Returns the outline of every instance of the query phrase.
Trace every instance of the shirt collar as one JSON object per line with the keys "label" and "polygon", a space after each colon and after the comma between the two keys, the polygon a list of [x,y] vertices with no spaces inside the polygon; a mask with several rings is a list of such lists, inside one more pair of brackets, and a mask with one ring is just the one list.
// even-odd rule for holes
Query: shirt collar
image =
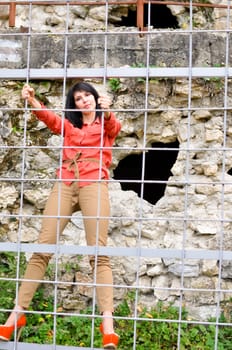
{"label": "shirt collar", "polygon": [[91,124],[84,123],[82,124],[86,126],[89,125],[100,124],[100,120],[98,116]]}

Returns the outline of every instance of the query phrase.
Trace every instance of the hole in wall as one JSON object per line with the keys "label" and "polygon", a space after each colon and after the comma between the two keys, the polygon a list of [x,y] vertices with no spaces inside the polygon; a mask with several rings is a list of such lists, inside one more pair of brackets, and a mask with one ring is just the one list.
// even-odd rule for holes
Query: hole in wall
{"label": "hole in wall", "polygon": [[[145,163],[144,180],[152,181],[148,183],[144,183],[143,198],[152,204],[155,204],[164,194],[167,183],[160,183],[167,180],[172,174],[171,169],[177,158],[179,145],[178,141],[169,144],[159,143],[152,143],[151,147],[155,150],[150,150],[145,153]],[[126,157],[120,161],[113,173],[113,178],[121,183],[121,187],[123,191],[132,190],[137,193],[139,197],[141,197],[142,183],[141,185],[143,158],[143,154],[142,153],[138,155],[133,154]],[[132,183],[130,180],[136,181]],[[160,182],[153,182],[155,181],[162,181]]]}
{"label": "hole in wall", "polygon": [[[151,4],[150,7],[150,26],[153,26],[153,28],[171,28],[175,29],[179,28],[178,22],[176,17],[172,15],[171,11],[167,6],[163,5],[157,5]],[[122,16],[121,20],[118,24],[117,22],[116,25],[130,27],[136,27],[137,25],[137,15],[136,10],[134,10],[128,9],[128,14],[126,17]],[[148,4],[144,4],[144,27],[148,26],[149,21],[148,20],[148,15],[149,11]]]}
{"label": "hole in wall", "polygon": [[[150,8],[150,25],[154,28],[171,28],[175,29],[179,28],[177,18],[173,16],[171,11],[167,6],[163,5],[151,5]],[[148,4],[144,4],[144,24],[145,28],[149,24],[148,17],[149,11]]]}

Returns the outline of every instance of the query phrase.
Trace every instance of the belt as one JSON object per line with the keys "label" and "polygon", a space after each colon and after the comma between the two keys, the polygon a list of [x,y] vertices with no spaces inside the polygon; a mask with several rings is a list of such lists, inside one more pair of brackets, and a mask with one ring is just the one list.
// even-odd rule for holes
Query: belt
{"label": "belt", "polygon": [[[68,167],[67,168],[70,172],[74,167],[74,172],[76,180],[77,179],[79,179],[79,171],[77,163],[79,162],[83,162],[88,161],[93,162],[100,163],[100,160],[96,158],[80,158],[80,157],[82,153],[78,151],[74,157],[75,158],[64,160],[63,163],[69,163]],[[103,162],[102,164],[105,166]]]}

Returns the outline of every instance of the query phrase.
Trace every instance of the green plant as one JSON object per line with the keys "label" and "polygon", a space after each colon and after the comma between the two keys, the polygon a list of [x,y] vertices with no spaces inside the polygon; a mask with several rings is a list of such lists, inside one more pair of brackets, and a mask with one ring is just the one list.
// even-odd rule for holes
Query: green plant
{"label": "green plant", "polygon": [[[155,350],[164,350],[177,349],[178,335],[180,331],[180,350],[214,350],[216,325],[213,324],[216,320],[211,320],[212,324],[207,325],[191,323],[188,320],[188,312],[182,307],[181,314],[181,324],[178,323],[180,310],[171,304],[167,306],[159,302],[153,309],[149,310],[145,308],[139,308],[137,316],[138,320],[133,320],[131,308],[128,306],[132,299],[127,297],[118,307],[115,314],[126,318],[117,320],[117,331],[120,335],[120,349],[133,349],[134,341],[136,344],[136,350],[144,350],[148,348]],[[232,330],[229,324],[228,326],[219,327],[218,344],[218,350],[229,350],[231,345]],[[220,322],[226,322],[225,318],[221,317]],[[136,330],[136,338],[134,332],[134,327]]]}
{"label": "green plant", "polygon": [[[180,309],[171,304],[166,305],[160,302],[150,309],[144,307],[136,304],[136,295],[134,291],[130,291],[123,300],[117,307],[115,311],[115,327],[117,332],[120,336],[120,341],[118,350],[133,350],[136,343],[136,350],[174,350],[178,349],[178,339],[180,339],[180,350],[215,350],[215,338],[217,334],[217,350],[231,350],[232,339],[231,314],[231,309],[228,314],[228,307],[232,300],[226,301],[225,309],[227,314],[222,313],[217,323],[215,319],[210,319],[207,325],[189,321],[188,313],[185,308]],[[46,344],[50,344],[54,342],[58,345],[83,347],[87,348],[91,346],[92,326],[94,326],[94,334],[93,345],[95,349],[101,347],[101,335],[98,329],[102,318],[94,316],[91,308],[87,308],[75,316],[70,316],[66,315],[62,308],[62,305],[56,304],[56,301],[42,285],[36,292],[27,316],[27,325],[22,331],[21,341],[28,343]],[[17,271],[17,265],[20,258],[19,273],[23,273],[25,265],[25,258],[23,254],[18,255],[15,253],[0,253],[0,285],[1,309],[13,307],[14,298],[17,285],[16,275]],[[0,323],[4,323],[6,316],[4,313],[0,313]],[[98,310],[94,310],[96,315],[98,315]],[[218,334],[216,332],[218,326]]]}
{"label": "green plant", "polygon": [[13,126],[11,130],[12,130],[12,132],[16,134],[21,133],[23,133],[24,130],[22,130],[24,129],[19,127]]}
{"label": "green plant", "polygon": [[[17,263],[19,263],[19,269],[18,273],[20,276],[22,272],[23,274],[25,263],[25,256],[22,254],[18,254],[10,252],[1,252],[0,255],[0,294],[1,306],[0,304],[1,309],[8,308],[12,308],[14,304],[15,295],[16,293],[16,289],[18,285],[17,278]],[[0,324],[4,323],[6,316],[4,312],[0,312]]]}
{"label": "green plant", "polygon": [[121,87],[121,83],[119,78],[110,78],[108,82],[110,87],[112,91],[117,92]]}

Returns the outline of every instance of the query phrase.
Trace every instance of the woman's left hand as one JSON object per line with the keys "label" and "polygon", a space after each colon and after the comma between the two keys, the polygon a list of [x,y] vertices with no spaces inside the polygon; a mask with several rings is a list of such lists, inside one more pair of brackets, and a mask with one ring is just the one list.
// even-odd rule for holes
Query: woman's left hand
{"label": "woman's left hand", "polygon": [[100,95],[99,99],[98,97],[98,102],[101,108],[104,109],[109,109],[111,104],[111,99],[106,95]]}
{"label": "woman's left hand", "polygon": [[111,99],[106,95],[100,95],[98,99],[99,107],[100,105],[101,109],[105,110],[104,115],[105,120],[110,118],[110,113],[107,111],[110,107],[111,103]]}

